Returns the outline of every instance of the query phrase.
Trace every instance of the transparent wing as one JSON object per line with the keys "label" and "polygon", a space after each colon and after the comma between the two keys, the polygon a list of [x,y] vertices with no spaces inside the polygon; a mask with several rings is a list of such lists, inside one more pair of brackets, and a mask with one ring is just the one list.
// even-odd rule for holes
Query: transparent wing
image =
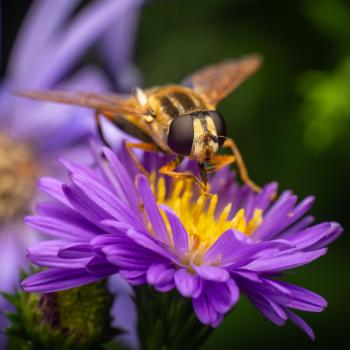
{"label": "transparent wing", "polygon": [[79,92],[53,90],[51,91],[22,91],[16,92],[16,94],[22,96],[34,99],[42,100],[60,103],[76,105],[82,106],[100,111],[102,113],[106,112],[113,113],[122,113],[135,115],[144,115],[145,112],[133,96],[129,96],[113,94],[102,94]]}
{"label": "transparent wing", "polygon": [[208,66],[194,73],[188,77],[182,82],[184,85],[192,87],[195,91],[201,94],[205,98],[207,102],[215,106],[218,103],[251,76],[261,66],[262,60],[259,55],[250,55],[237,60],[230,60],[220,63]]}

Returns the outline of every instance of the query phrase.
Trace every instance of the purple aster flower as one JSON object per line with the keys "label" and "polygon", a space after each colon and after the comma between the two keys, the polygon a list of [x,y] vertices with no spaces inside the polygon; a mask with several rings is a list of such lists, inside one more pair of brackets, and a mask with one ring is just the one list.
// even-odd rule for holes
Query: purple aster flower
{"label": "purple aster flower", "polygon": [[183,297],[192,299],[194,312],[203,324],[216,327],[238,301],[240,292],[245,294],[267,318],[279,326],[289,318],[313,338],[312,330],[292,309],[320,313],[326,306],[326,301],[320,296],[301,287],[282,281],[280,273],[310,263],[326,253],[326,247],[341,234],[342,228],[337,223],[329,222],[310,226],[314,219],[306,215],[313,202],[313,197],[308,197],[298,204],[296,196],[290,191],[285,191],[276,199],[277,184],[273,183],[264,186],[260,193],[253,193],[249,187],[238,185],[233,174],[226,168],[210,177],[211,197],[201,196],[189,180],[174,180],[158,175],[157,170],[165,161],[165,156],[145,154],[142,161],[150,173],[149,178],[139,174],[123,148],[115,155],[109,148],[94,148],[98,167],[92,168],[67,162],[63,162],[69,173],[70,180],[64,183],[50,178],[43,178],[40,183],[40,189],[56,201],[39,203],[36,216],[27,217],[27,223],[55,239],[32,245],[26,253],[31,262],[49,269],[33,275],[22,282],[25,291],[45,293],[74,287],[95,281],[118,272],[124,278],[133,286],[148,284],[160,292],[167,292],[175,288]]}
{"label": "purple aster flower", "polygon": [[[49,89],[55,87],[67,88],[74,90],[102,91],[108,89],[110,84],[104,75],[94,65],[85,66],[68,76],[84,53],[100,38],[106,48],[108,39],[111,49],[103,51],[111,60],[115,59],[116,63],[111,69],[113,77],[119,77],[125,84],[118,81],[120,88],[127,89],[136,83],[135,74],[131,76],[128,72],[134,69],[130,61],[130,50],[125,42],[133,40],[134,29],[124,19],[134,16],[143,0],[136,0],[114,1],[115,0],[94,1],[84,7],[73,16],[74,9],[80,4],[80,0],[45,1],[39,0],[34,2],[25,20],[14,45],[9,61],[6,74],[0,85],[0,291],[10,291],[18,281],[18,269],[25,266],[24,252],[26,246],[36,238],[22,223],[24,213],[28,212],[35,190],[35,185],[40,174],[55,172],[52,160],[60,153],[64,152],[69,157],[87,157],[86,152],[80,148],[78,143],[91,133],[94,129],[90,111],[82,108],[30,101],[13,95],[15,90]],[[4,306],[4,301],[0,296],[0,311]],[[114,25],[122,19],[118,28]]]}

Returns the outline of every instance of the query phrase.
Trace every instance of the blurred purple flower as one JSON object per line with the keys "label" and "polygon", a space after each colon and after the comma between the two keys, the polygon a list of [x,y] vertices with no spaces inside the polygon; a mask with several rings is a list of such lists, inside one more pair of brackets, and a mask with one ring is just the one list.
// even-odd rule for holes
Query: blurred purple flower
{"label": "blurred purple flower", "polygon": [[[63,152],[69,157],[86,158],[86,152],[81,150],[78,144],[94,130],[92,119],[88,116],[93,112],[83,108],[46,103],[35,102],[12,95],[17,90],[49,89],[55,87],[74,90],[103,91],[108,89],[113,80],[118,79],[114,84],[125,90],[129,89],[137,83],[135,69],[131,62],[131,51],[136,22],[125,21],[129,18],[135,17],[143,0],[96,0],[85,6],[71,17],[81,0],[63,0],[57,1],[37,0],[33,4],[20,30],[10,56],[6,74],[0,85],[0,291],[10,291],[18,281],[19,268],[25,266],[24,251],[29,242],[37,239],[22,223],[23,214],[28,211],[35,193],[35,184],[40,174],[55,172],[53,159]],[[108,80],[97,68],[91,65],[74,71],[79,60],[97,40],[103,43],[103,53],[108,59],[112,79]],[[0,311],[5,304],[0,296]]]}
{"label": "blurred purple flower", "polygon": [[314,218],[305,215],[312,205],[314,197],[308,197],[298,204],[296,196],[290,191],[285,191],[274,201],[277,185],[273,183],[266,185],[259,194],[237,183],[234,175],[226,168],[212,176],[210,180],[211,197],[200,196],[190,182],[179,180],[175,181],[158,175],[156,171],[165,160],[159,156],[147,154],[143,161],[148,170],[153,170],[149,179],[135,171],[132,162],[123,148],[116,157],[109,148],[94,148],[99,168],[95,169],[63,161],[70,175],[70,181],[65,183],[49,178],[43,178],[40,183],[41,190],[57,201],[38,204],[36,216],[27,217],[26,223],[56,239],[35,244],[28,249],[27,257],[31,262],[49,269],[31,276],[21,283],[26,291],[44,293],[71,288],[92,282],[119,272],[131,285],[151,284],[157,291],[166,292],[175,288],[183,297],[192,298],[194,311],[202,323],[216,327],[238,301],[240,292],[244,293],[268,319],[280,326],[289,318],[313,338],[312,329],[291,310],[294,309],[320,313],[326,306],[326,301],[316,294],[298,286],[281,281],[279,276],[282,272],[310,263],[326,253],[326,247],[341,234],[342,229],[339,224],[332,222],[310,226]]}

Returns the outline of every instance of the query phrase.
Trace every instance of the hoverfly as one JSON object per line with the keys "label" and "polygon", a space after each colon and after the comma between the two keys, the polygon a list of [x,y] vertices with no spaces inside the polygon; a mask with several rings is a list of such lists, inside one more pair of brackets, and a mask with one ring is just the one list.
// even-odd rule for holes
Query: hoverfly
{"label": "hoverfly", "polygon": [[[127,133],[139,139],[140,143],[126,142],[126,147],[130,155],[141,172],[147,173],[132,151],[135,147],[147,151],[160,151],[177,156],[171,161],[159,169],[160,173],[177,178],[182,177],[191,178],[203,191],[207,193],[207,172],[217,170],[235,161],[237,165],[242,181],[256,191],[260,189],[250,178],[238,148],[233,140],[227,137],[226,122],[216,109],[217,104],[243,82],[261,66],[261,58],[257,55],[251,55],[237,60],[231,60],[208,66],[187,77],[180,85],[168,85],[141,90],[137,88],[134,94],[127,96],[112,94],[99,94],[64,91],[34,91],[22,92],[18,94],[31,98],[84,106],[95,110],[95,119],[100,137],[104,140],[101,124],[101,116],[105,117]],[[195,160],[199,167],[200,178],[189,172],[175,172],[178,166],[185,157]],[[216,154],[220,148],[230,148],[233,155],[222,155]]]}

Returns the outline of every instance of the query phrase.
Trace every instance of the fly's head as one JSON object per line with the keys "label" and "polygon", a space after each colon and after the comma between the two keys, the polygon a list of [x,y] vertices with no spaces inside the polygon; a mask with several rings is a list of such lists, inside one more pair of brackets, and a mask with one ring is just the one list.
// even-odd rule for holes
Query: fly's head
{"label": "fly's head", "polygon": [[188,157],[199,162],[210,162],[219,149],[223,144],[226,133],[226,124],[222,116],[216,111],[200,111],[178,116],[171,121],[168,136],[168,145],[173,152],[179,155]]}

